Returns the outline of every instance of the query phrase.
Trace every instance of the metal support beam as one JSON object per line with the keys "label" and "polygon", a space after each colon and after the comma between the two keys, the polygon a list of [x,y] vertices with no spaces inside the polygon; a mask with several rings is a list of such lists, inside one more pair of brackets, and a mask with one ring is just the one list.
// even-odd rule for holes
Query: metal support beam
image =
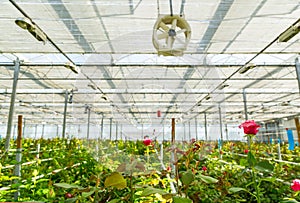
{"label": "metal support beam", "polygon": [[300,93],[300,64],[298,56],[295,60],[295,65],[297,77],[298,83],[298,87]]}
{"label": "metal support beam", "polygon": [[10,107],[8,119],[7,130],[5,146],[5,150],[9,150],[10,145],[11,133],[13,120],[14,110],[15,101],[17,85],[20,69],[20,60],[17,58],[14,62],[15,67],[14,72],[14,77],[12,91],[10,105]]}
{"label": "metal support beam", "polygon": [[207,125],[207,116],[205,111],[204,114],[204,120],[205,134],[205,139],[207,142],[208,138]]}
{"label": "metal support beam", "polygon": [[197,124],[197,117],[195,117],[195,128],[196,140],[198,140],[198,130],[197,127],[198,129]]}
{"label": "metal support beam", "polygon": [[65,93],[65,97],[64,110],[63,119],[62,134],[62,138],[64,139],[65,137],[66,123],[67,106],[68,104],[68,92],[66,89]]}
{"label": "metal support beam", "polygon": [[222,121],[222,115],[220,103],[218,107],[219,111],[219,116],[220,130],[220,138],[223,143],[223,131],[222,124],[223,126]]}
{"label": "metal support beam", "polygon": [[87,140],[89,143],[88,139],[89,141],[90,131],[90,119],[91,107],[88,106],[87,111],[88,116],[87,131]]}
{"label": "metal support beam", "polygon": [[118,140],[118,123],[116,121],[116,136],[115,140]]}
{"label": "metal support beam", "polygon": [[245,120],[248,120],[247,103],[246,94],[245,88],[244,90],[243,88],[243,98],[244,108]]}
{"label": "metal support beam", "polygon": [[[245,119],[247,122],[248,118],[247,103],[247,101],[246,92],[244,88],[243,90],[243,97],[244,109]],[[247,141],[249,149],[251,144],[250,141],[249,136],[247,136]]]}
{"label": "metal support beam", "polygon": [[112,118],[110,118],[110,141],[112,138]]}
{"label": "metal support beam", "polygon": [[101,140],[103,140],[103,134],[104,128],[103,130],[104,124],[104,114],[102,114],[101,123]]}

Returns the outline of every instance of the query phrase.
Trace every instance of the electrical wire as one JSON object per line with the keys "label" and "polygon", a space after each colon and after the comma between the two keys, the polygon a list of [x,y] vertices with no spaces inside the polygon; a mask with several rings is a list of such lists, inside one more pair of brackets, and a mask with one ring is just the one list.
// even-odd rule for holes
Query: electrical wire
{"label": "electrical wire", "polygon": [[181,18],[184,14],[184,12],[185,0],[182,0],[180,11],[180,16]]}
{"label": "electrical wire", "polygon": [[170,4],[170,16],[173,16],[173,9],[172,0],[169,0]]}

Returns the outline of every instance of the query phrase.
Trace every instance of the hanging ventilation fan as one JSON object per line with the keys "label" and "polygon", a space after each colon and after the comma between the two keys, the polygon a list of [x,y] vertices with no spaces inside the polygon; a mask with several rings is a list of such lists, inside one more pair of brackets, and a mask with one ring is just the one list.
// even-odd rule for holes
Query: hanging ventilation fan
{"label": "hanging ventilation fan", "polygon": [[184,51],[185,51],[190,40],[191,36],[191,30],[190,26],[187,22],[182,16],[178,15],[160,15],[156,22],[154,26],[152,40],[154,46],[158,52],[158,55],[171,56],[182,56]]}

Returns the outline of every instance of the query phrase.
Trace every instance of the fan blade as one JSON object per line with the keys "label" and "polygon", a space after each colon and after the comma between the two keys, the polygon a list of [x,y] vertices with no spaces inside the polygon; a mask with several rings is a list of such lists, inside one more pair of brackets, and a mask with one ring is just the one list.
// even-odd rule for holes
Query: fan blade
{"label": "fan blade", "polygon": [[160,40],[168,37],[168,33],[167,32],[163,32],[165,33],[159,34],[157,36],[158,40]]}
{"label": "fan blade", "polygon": [[159,25],[164,31],[168,32],[169,30],[169,28],[165,23],[161,22],[160,23]]}
{"label": "fan blade", "polygon": [[172,20],[172,24],[171,28],[175,30],[175,29],[177,25],[177,19],[175,17],[173,21]]}
{"label": "fan blade", "polygon": [[186,29],[182,29],[176,32],[177,36],[178,35],[182,33],[186,32]]}
{"label": "fan blade", "polygon": [[168,49],[172,49],[174,41],[174,38],[169,36],[167,39],[167,47]]}
{"label": "fan blade", "polygon": [[182,39],[178,37],[175,38],[177,42],[183,44],[185,47],[187,43]]}

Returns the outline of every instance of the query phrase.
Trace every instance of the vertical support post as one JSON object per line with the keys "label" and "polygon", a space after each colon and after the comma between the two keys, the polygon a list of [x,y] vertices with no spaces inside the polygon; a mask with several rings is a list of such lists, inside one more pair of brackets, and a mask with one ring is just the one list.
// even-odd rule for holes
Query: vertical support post
{"label": "vertical support post", "polygon": [[5,150],[9,150],[10,146],[11,133],[12,129],[13,118],[14,110],[15,101],[17,85],[20,69],[20,62],[18,58],[14,61],[15,68],[14,69],[14,74],[13,85],[11,95],[10,106],[8,118],[7,129],[5,145]]}
{"label": "vertical support post", "polygon": [[186,141],[186,124],[184,122],[183,126],[184,124],[184,141]]}
{"label": "vertical support post", "polygon": [[110,140],[112,140],[112,118],[110,118]]}
{"label": "vertical support post", "polygon": [[205,111],[204,114],[204,120],[205,134],[205,139],[207,142],[208,138],[207,125],[207,116]]}
{"label": "vertical support post", "polygon": [[120,140],[122,140],[123,136],[122,138],[123,126],[121,123],[121,131],[120,136]]}
{"label": "vertical support post", "polygon": [[[245,119],[247,122],[248,118],[247,103],[246,91],[247,90],[243,89],[243,96],[244,110]],[[250,147],[250,140],[248,135],[247,137],[247,141],[249,149]]]}
{"label": "vertical support post", "polygon": [[165,139],[165,124],[163,122],[163,143]]}
{"label": "vertical support post", "polygon": [[243,90],[243,96],[244,110],[245,120],[248,120],[247,103],[246,92],[244,88]]}
{"label": "vertical support post", "polygon": [[226,123],[225,126],[225,130],[226,140],[229,141],[228,134],[228,127]]}
{"label": "vertical support post", "polygon": [[300,91],[300,64],[298,56],[295,60],[295,65],[297,77],[298,83],[299,93]]}
{"label": "vertical support post", "polygon": [[142,136],[141,140],[145,139],[144,138],[144,124],[142,122]]}
{"label": "vertical support post", "polygon": [[62,136],[63,140],[65,138],[66,124],[67,107],[68,103],[68,94],[69,94],[67,90],[65,92],[65,97],[64,110],[63,121],[62,132]]}
{"label": "vertical support post", "polygon": [[294,119],[296,127],[297,134],[298,138],[298,144],[300,141],[300,126],[299,119],[300,118],[296,117]]}
{"label": "vertical support post", "polygon": [[37,153],[36,158],[39,159],[40,147],[40,143],[38,143],[37,146]]}
{"label": "vertical support post", "polygon": [[[19,115],[18,118],[18,129],[17,144],[16,159],[16,163],[14,173],[15,176],[20,177],[21,177],[21,169],[22,151],[22,115]],[[19,188],[16,189],[18,190],[14,193],[14,197],[15,201],[17,201],[19,197],[20,193]],[[18,183],[18,180],[15,180],[15,183]]]}
{"label": "vertical support post", "polygon": [[91,107],[88,106],[87,110],[88,116],[87,131],[87,140],[89,143],[90,129],[90,117]]}
{"label": "vertical support post", "polygon": [[175,118],[172,118],[171,123],[171,141],[172,145],[171,156],[171,162],[172,170],[174,173],[175,169]]}
{"label": "vertical support post", "polygon": [[101,123],[101,140],[103,140],[103,134],[104,128],[103,130],[104,124],[104,114],[102,114]]}
{"label": "vertical support post", "polygon": [[44,132],[45,124],[42,124],[42,132],[41,139],[45,138],[44,137]]}
{"label": "vertical support post", "polygon": [[171,135],[172,133],[172,140],[171,138],[172,144],[175,144],[175,118],[172,118],[172,130]]}
{"label": "vertical support post", "polygon": [[57,123],[56,127],[57,127],[56,133],[56,137],[59,137],[58,133],[59,131],[59,125]]}
{"label": "vertical support post", "polygon": [[23,122],[23,131],[22,129],[23,135],[23,140],[25,138],[24,134],[25,136],[25,129],[26,123],[26,119],[24,117]]}
{"label": "vertical support post", "polygon": [[35,135],[34,139],[36,139],[37,135],[37,127],[38,125],[36,123],[35,128]]}
{"label": "vertical support post", "polygon": [[116,121],[116,136],[115,140],[118,140],[118,123]]}
{"label": "vertical support post", "polygon": [[222,116],[221,107],[219,103],[218,107],[219,111],[219,116],[220,130],[220,138],[223,143],[223,131],[222,124],[223,126],[222,121]]}
{"label": "vertical support post", "polygon": [[188,126],[189,124],[188,128],[189,126],[189,141],[191,141],[191,125],[189,120]]}
{"label": "vertical support post", "polygon": [[282,160],[281,151],[281,146],[280,145],[281,139],[278,139],[278,159],[281,160]]}
{"label": "vertical support post", "polygon": [[198,135],[197,122],[197,117],[195,117],[195,130],[196,136],[196,140],[198,140]]}

